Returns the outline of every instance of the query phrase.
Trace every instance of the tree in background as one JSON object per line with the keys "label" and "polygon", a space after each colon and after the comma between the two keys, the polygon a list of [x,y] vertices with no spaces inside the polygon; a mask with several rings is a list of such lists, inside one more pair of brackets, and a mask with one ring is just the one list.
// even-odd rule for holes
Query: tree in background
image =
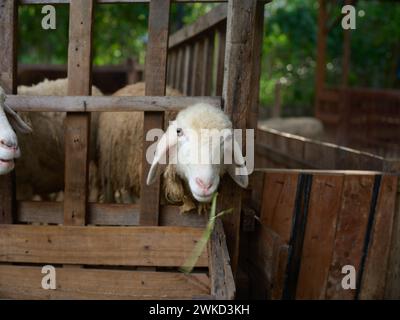
{"label": "tree in background", "polygon": [[[265,8],[265,31],[263,43],[263,56],[260,99],[267,112],[273,104],[275,85],[279,82],[282,86],[283,115],[312,115],[314,100],[318,2],[314,0],[275,0]],[[352,56],[351,60],[350,85],[381,88],[399,88],[400,58],[400,5],[393,1],[359,0],[357,4],[358,15],[357,28],[352,34]],[[137,57],[140,63],[144,63],[147,39],[148,13],[148,4],[120,4],[118,5],[97,5],[95,13],[94,42],[94,65],[123,64],[127,57]],[[68,5],[57,5],[57,27],[56,31],[41,29],[41,6],[20,6],[20,28],[19,61],[23,63],[48,63],[65,64],[67,60],[68,20]],[[330,32],[328,40],[327,75],[328,86],[340,84],[343,31],[339,21]],[[217,4],[198,4],[173,4],[171,8],[171,33],[186,24],[190,24]],[[330,1],[337,5],[332,12],[331,21],[340,16],[341,1]]]}

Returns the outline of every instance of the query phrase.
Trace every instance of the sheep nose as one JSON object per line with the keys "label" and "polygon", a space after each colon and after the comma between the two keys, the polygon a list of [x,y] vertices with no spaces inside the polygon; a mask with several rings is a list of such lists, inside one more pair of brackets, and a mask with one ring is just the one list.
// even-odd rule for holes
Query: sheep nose
{"label": "sheep nose", "polygon": [[201,179],[197,177],[195,180],[198,185],[204,190],[207,191],[211,188],[212,184],[213,183],[206,183]]}
{"label": "sheep nose", "polygon": [[0,145],[1,145],[7,148],[16,150],[18,149],[18,145],[16,143],[9,141],[4,140],[0,140]]}

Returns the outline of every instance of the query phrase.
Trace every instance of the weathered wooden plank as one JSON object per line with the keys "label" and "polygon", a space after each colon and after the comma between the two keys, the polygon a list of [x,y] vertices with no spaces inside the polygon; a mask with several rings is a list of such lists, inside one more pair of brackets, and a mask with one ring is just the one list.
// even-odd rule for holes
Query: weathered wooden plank
{"label": "weathered wooden plank", "polygon": [[99,96],[70,96],[66,97],[54,96],[36,96],[8,95],[7,102],[10,107],[16,111],[20,111],[29,112],[33,111],[50,112],[114,112],[137,111],[157,112],[178,110],[178,111],[198,102],[205,102],[217,107],[221,107],[221,97],[189,97],[181,96],[177,97],[165,96],[145,96],[141,97],[137,96],[133,97],[121,96],[122,97]]}
{"label": "weathered wooden plank", "polygon": [[[251,83],[253,67],[252,63],[253,55],[253,41],[255,34],[255,23],[257,5],[257,1],[253,0],[246,1],[230,0],[228,4],[227,25],[225,71],[224,78],[223,95],[225,112],[231,118],[234,128],[245,130],[247,127],[247,118],[252,99],[251,90]],[[233,273],[236,273],[239,253],[239,244],[240,224],[242,189],[230,179],[228,183],[222,184],[219,204],[220,208],[233,207],[234,209],[233,213],[223,219],[227,238],[228,246],[231,257]]]}
{"label": "weathered wooden plank", "polygon": [[194,273],[187,275],[181,273],[165,272],[154,272],[88,269],[56,268],[56,290],[43,290],[41,286],[43,275],[40,267],[0,265],[0,299],[115,299],[190,299],[194,297],[206,296],[210,294],[210,280],[206,274]]}
{"label": "weathered wooden plank", "polygon": [[[169,27],[170,5],[170,0],[154,0],[150,2],[149,25],[149,39],[146,57],[146,95],[155,95],[164,96],[166,91],[167,52],[168,46]],[[147,176],[150,166],[146,158],[146,152],[143,152],[142,163],[141,188],[141,210],[139,220],[140,225],[158,225],[159,206],[160,196],[160,179],[148,187],[146,183]],[[144,119],[144,133],[155,128],[163,128],[164,120],[164,112],[159,112],[151,113],[145,112]],[[143,150],[146,150],[153,142],[143,140]]]}
{"label": "weathered wooden plank", "polygon": [[197,19],[194,23],[182,28],[172,35],[170,37],[169,48],[173,48],[202,34],[208,30],[217,26],[221,23],[225,21],[227,16],[227,8],[226,4],[221,4],[221,5],[211,10],[211,11]]}
{"label": "weathered wooden plank", "polygon": [[265,173],[264,176],[264,180],[263,199],[268,199],[268,201],[263,201],[260,215],[260,219],[263,225],[269,228],[279,235],[286,244],[288,244],[291,236],[293,216],[296,197],[296,192],[298,184],[299,174],[297,173],[286,174],[274,173],[273,174]]}
{"label": "weathered wooden plank", "polygon": [[341,283],[343,278],[342,267],[346,265],[353,265],[358,275],[363,253],[364,244],[369,216],[374,183],[374,175],[365,176],[359,175],[347,175],[344,180],[342,197],[342,201],[338,217],[336,232],[331,265],[329,271],[326,294],[326,299],[355,299],[356,290],[343,290]]}
{"label": "weathered wooden plank", "polygon": [[192,83],[191,81],[192,86],[191,91],[193,95],[201,95],[201,87],[203,82],[203,78],[206,76],[203,74],[204,56],[204,41],[203,39],[196,42],[194,50],[193,70],[192,75]]}
{"label": "weathered wooden plank", "polygon": [[[70,264],[142,266],[181,266],[192,251],[195,245],[202,235],[203,230],[199,228],[175,227],[118,227],[66,226],[40,226],[18,225],[0,225],[0,262],[12,262]],[[200,257],[196,266],[208,267],[208,258],[206,250]]]}
{"label": "weathered wooden plank", "polygon": [[373,228],[370,237],[370,241],[361,284],[359,298],[362,299],[383,299],[385,295],[386,279],[387,276],[389,256],[391,243],[397,191],[398,178],[395,176],[383,176],[381,183],[380,192],[378,197]]}
{"label": "weathered wooden plank", "polygon": [[[89,211],[89,216],[87,223],[92,225],[107,226],[135,226],[139,225],[139,218],[140,206],[136,204],[129,205],[123,204],[105,204],[89,203],[88,209]],[[63,210],[61,202],[19,202],[17,206],[17,222],[22,223],[63,224]],[[182,215],[179,211],[179,207],[175,206],[162,206],[160,210],[160,226],[176,226],[199,227],[204,227],[206,223],[205,218],[197,214],[197,212]]]}
{"label": "weathered wooden plank", "polygon": [[182,48],[178,48],[177,50],[176,67],[176,71],[174,83],[174,88],[180,91],[182,91],[182,87],[183,71],[183,53],[184,53]]}
{"label": "weathered wooden plank", "polygon": [[332,257],[338,213],[340,209],[344,176],[322,175],[315,175],[313,178],[308,214],[306,230],[303,247],[300,271],[296,294],[296,299],[325,299],[326,285]]}
{"label": "weathered wooden plank", "polygon": [[[184,61],[183,76],[183,93],[186,95],[190,95],[191,83],[191,78],[193,65],[192,60],[193,62],[193,52],[194,48],[190,44],[185,47]],[[204,96],[206,95],[205,93]]]}
{"label": "weathered wooden plank", "polygon": [[[17,40],[16,35],[18,24],[18,13],[17,8],[18,4],[12,0],[0,0],[0,67],[0,85],[6,93],[16,93],[16,89],[17,83],[16,79],[17,71],[17,55],[16,51],[17,45]],[[9,175],[0,176],[0,223],[12,223],[14,219],[14,208],[13,203],[14,189],[14,181],[13,174],[7,174]]]}
{"label": "weathered wooden plank", "polygon": [[217,299],[231,300],[235,298],[236,290],[235,283],[232,272],[228,250],[226,244],[226,239],[222,224],[222,223],[219,219],[215,222],[215,226],[210,239],[209,244],[210,278],[211,276],[211,294]]}
{"label": "weathered wooden plank", "polygon": [[[70,225],[84,225],[86,217],[86,209],[88,194],[88,167],[89,145],[90,123],[90,114],[86,113],[82,113],[72,114],[68,113],[65,122],[65,180],[64,203],[64,223]],[[70,3],[68,67],[68,95],[91,95],[92,38],[92,32],[94,9],[94,0],[85,1],[79,0]]]}
{"label": "weathered wooden plank", "polygon": [[391,243],[389,257],[387,273],[385,293],[385,299],[400,299],[400,184],[398,181],[397,190],[394,218]]}
{"label": "weathered wooden plank", "polygon": [[216,83],[215,94],[222,95],[223,87],[224,76],[225,60],[226,37],[226,24],[224,24],[218,29],[217,34],[217,39],[218,47],[217,66]]}
{"label": "weathered wooden plank", "polygon": [[215,38],[213,33],[205,37],[204,46],[203,50],[204,50],[203,58],[204,60],[202,74],[203,74],[201,88],[201,96],[211,96],[213,74],[214,62],[214,42]]}

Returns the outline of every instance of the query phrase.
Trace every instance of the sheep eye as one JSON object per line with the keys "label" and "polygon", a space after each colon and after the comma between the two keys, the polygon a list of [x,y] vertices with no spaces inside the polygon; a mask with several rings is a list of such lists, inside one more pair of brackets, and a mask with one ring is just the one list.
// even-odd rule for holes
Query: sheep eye
{"label": "sheep eye", "polygon": [[177,130],[177,134],[180,138],[183,134],[183,130],[180,128],[178,128]]}

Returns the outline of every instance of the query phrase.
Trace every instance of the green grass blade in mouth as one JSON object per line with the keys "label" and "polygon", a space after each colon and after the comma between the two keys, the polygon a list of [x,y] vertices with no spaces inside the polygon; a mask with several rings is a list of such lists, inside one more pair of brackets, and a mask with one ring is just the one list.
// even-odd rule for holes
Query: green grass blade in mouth
{"label": "green grass blade in mouth", "polygon": [[192,252],[183,265],[179,270],[186,274],[191,273],[198,260],[205,248],[214,228],[216,219],[223,216],[225,214],[231,213],[233,210],[233,208],[226,210],[216,214],[216,206],[218,194],[216,191],[213,195],[211,208],[208,222],[201,238],[196,244]]}

